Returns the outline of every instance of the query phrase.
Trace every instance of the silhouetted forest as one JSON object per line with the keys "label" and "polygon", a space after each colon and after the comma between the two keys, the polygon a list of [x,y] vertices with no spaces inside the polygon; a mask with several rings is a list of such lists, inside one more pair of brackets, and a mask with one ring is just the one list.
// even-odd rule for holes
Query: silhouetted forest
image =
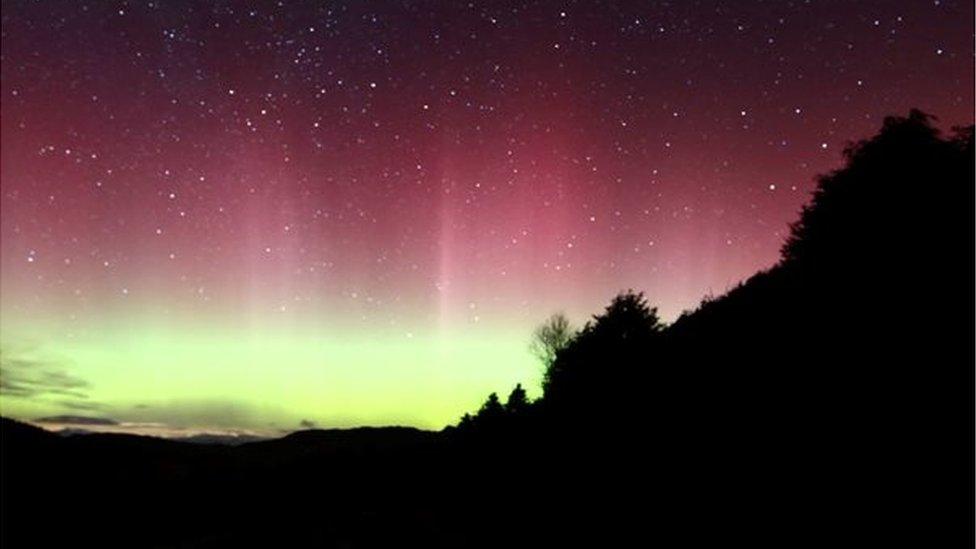
{"label": "silhouetted forest", "polygon": [[546,367],[542,397],[531,402],[520,384],[503,400],[491,393],[481,408],[438,434],[400,428],[301,432],[284,438],[225,448],[120,435],[62,437],[7,420],[3,421],[3,535],[6,546],[48,546],[58,540],[109,546],[215,547],[249,545],[336,547],[455,547],[593,545],[893,546],[947,547],[971,542],[973,342],[974,324],[973,127],[942,136],[929,115],[913,110],[908,116],[887,118],[878,136],[848,146],[843,168],[823,176],[784,244],[780,262],[666,325],[658,318],[652,297],[626,290],[578,330],[556,314],[535,332],[533,350]]}

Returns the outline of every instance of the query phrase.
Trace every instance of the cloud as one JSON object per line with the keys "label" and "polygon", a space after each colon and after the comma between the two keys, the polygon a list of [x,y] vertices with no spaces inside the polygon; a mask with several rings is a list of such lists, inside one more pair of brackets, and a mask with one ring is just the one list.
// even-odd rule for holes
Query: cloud
{"label": "cloud", "polygon": [[[108,415],[120,421],[122,427],[133,425],[158,424],[172,430],[180,429],[211,434],[218,433],[245,433],[251,435],[270,436],[279,434],[276,426],[288,426],[282,433],[292,432],[298,428],[312,428],[317,424],[313,421],[270,404],[257,404],[243,400],[219,399],[196,399],[177,398],[150,401],[140,400],[132,402],[112,403],[104,410],[91,415]],[[145,430],[140,426],[140,433]]]}
{"label": "cloud", "polygon": [[[16,342],[9,344],[5,342],[0,349],[0,398],[23,401],[31,404],[25,407],[19,404],[21,416],[28,409],[32,416],[44,414],[53,420],[37,422],[49,428],[56,424],[71,425],[85,425],[87,429],[94,428],[122,432],[175,432],[186,429],[217,433],[245,431],[249,434],[271,434],[265,421],[277,418],[283,426],[300,424],[304,428],[313,428],[315,423],[292,414],[274,405],[227,398],[175,398],[159,400],[112,401],[92,398],[92,385],[87,379],[74,375],[72,361],[46,351],[44,347]],[[113,418],[117,425],[78,423],[71,419],[80,417]],[[7,414],[13,413],[16,407],[11,405]]]}
{"label": "cloud", "polygon": [[52,416],[35,419],[34,422],[39,423],[43,423],[67,425],[120,425],[117,421],[107,418],[67,415],[61,415],[59,416]]}
{"label": "cloud", "polygon": [[0,352],[0,395],[9,397],[30,398],[62,397],[56,402],[69,408],[90,409],[99,405],[88,400],[90,385],[86,380],[69,373],[61,362],[41,360],[19,356],[10,356],[10,352]]}
{"label": "cloud", "polygon": [[155,422],[139,422],[117,421],[111,419],[80,416],[52,416],[29,421],[33,424],[46,430],[64,435],[73,435],[99,433],[129,434],[165,438],[190,442],[205,443],[238,444],[266,438],[270,434],[241,429],[209,428],[186,428]]}
{"label": "cloud", "polygon": [[79,400],[56,400],[55,403],[67,409],[87,411],[96,411],[103,410],[107,407],[101,403],[93,401]]}
{"label": "cloud", "polygon": [[151,402],[141,402],[128,407],[124,411],[116,406],[116,413],[123,421],[144,422],[157,422],[176,427],[193,427],[208,426],[214,428],[242,428],[256,425],[263,414],[261,410],[246,402],[224,399],[169,399]]}

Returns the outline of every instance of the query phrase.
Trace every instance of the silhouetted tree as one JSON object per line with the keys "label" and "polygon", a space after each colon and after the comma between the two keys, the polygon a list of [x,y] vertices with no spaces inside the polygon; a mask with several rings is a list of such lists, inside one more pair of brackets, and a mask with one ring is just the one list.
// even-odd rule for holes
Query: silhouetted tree
{"label": "silhouetted tree", "polygon": [[504,416],[504,409],[496,393],[492,392],[488,397],[480,409],[476,417],[479,420],[488,422],[492,421],[496,421]]}
{"label": "silhouetted tree", "polygon": [[621,341],[642,339],[661,331],[664,327],[657,314],[657,308],[649,306],[642,291],[635,293],[632,289],[617,295],[602,315],[594,317],[594,322],[588,325],[585,331]]}
{"label": "silhouetted tree", "polygon": [[530,348],[531,352],[538,358],[544,367],[543,382],[544,386],[548,385],[552,366],[558,353],[570,343],[574,335],[574,331],[565,315],[561,313],[556,313],[551,316],[534,331]]}
{"label": "silhouetted tree", "polygon": [[861,274],[854,267],[860,265],[879,268],[878,262],[898,261],[917,252],[927,257],[928,252],[941,247],[941,240],[922,241],[917,237],[932,230],[931,237],[938,238],[935,231],[953,226],[966,217],[970,204],[963,209],[950,197],[962,195],[957,178],[963,175],[967,158],[972,156],[972,128],[959,128],[951,139],[942,139],[939,130],[933,126],[934,117],[913,108],[907,117],[887,117],[879,134],[869,139],[850,144],[844,150],[845,166],[821,177],[809,203],[803,207],[800,217],[791,227],[791,232],[782,249],[783,262],[789,264],[804,263],[822,273],[840,269],[847,276]]}
{"label": "silhouetted tree", "polygon": [[519,382],[509,395],[504,408],[507,413],[513,415],[524,413],[530,404],[525,391]]}
{"label": "silhouetted tree", "polygon": [[642,364],[648,357],[650,347],[663,328],[655,308],[649,306],[643,294],[627,291],[617,295],[601,315],[594,316],[567,346],[558,352],[546,376],[544,387],[544,398],[559,405],[570,403],[583,404],[588,398],[593,408],[604,409],[607,402],[599,402],[601,398],[612,400],[628,384],[636,381]]}

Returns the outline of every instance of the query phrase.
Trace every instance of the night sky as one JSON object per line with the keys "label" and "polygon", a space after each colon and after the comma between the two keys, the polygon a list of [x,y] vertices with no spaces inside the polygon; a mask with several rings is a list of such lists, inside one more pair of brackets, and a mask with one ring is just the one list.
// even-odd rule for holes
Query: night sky
{"label": "night sky", "polygon": [[243,429],[266,432],[300,427],[398,423],[437,428],[474,409],[490,390],[505,393],[518,381],[537,394],[540,368],[527,350],[532,327],[551,313],[564,310],[578,326],[622,289],[644,290],[667,321],[775,261],[789,224],[808,197],[816,175],[840,166],[844,144],[876,132],[884,116],[917,107],[939,117],[941,127],[973,123],[973,3],[968,1],[644,2],[215,2],[72,2],[3,2],[2,27],[2,247],[0,402],[6,415],[24,418],[61,414],[106,416],[143,428]]}

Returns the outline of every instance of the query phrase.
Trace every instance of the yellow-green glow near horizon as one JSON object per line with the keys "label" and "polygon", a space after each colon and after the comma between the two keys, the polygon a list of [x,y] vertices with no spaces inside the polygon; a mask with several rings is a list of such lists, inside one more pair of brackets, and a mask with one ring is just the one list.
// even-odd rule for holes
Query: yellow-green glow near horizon
{"label": "yellow-green glow near horizon", "polygon": [[[438,429],[476,407],[489,387],[503,392],[517,381],[536,387],[539,369],[526,351],[526,342],[502,334],[400,337],[396,339],[310,336],[302,333],[240,338],[231,333],[207,333],[206,329],[186,331],[109,334],[50,341],[18,351],[15,346],[3,345],[4,356],[64,372],[85,381],[85,399],[100,406],[82,415],[103,415],[128,421],[161,422],[176,426],[238,428],[262,431],[297,428],[303,419],[324,426],[403,424]],[[0,407],[5,415],[28,418],[66,413],[57,394],[25,398],[0,396]]]}

